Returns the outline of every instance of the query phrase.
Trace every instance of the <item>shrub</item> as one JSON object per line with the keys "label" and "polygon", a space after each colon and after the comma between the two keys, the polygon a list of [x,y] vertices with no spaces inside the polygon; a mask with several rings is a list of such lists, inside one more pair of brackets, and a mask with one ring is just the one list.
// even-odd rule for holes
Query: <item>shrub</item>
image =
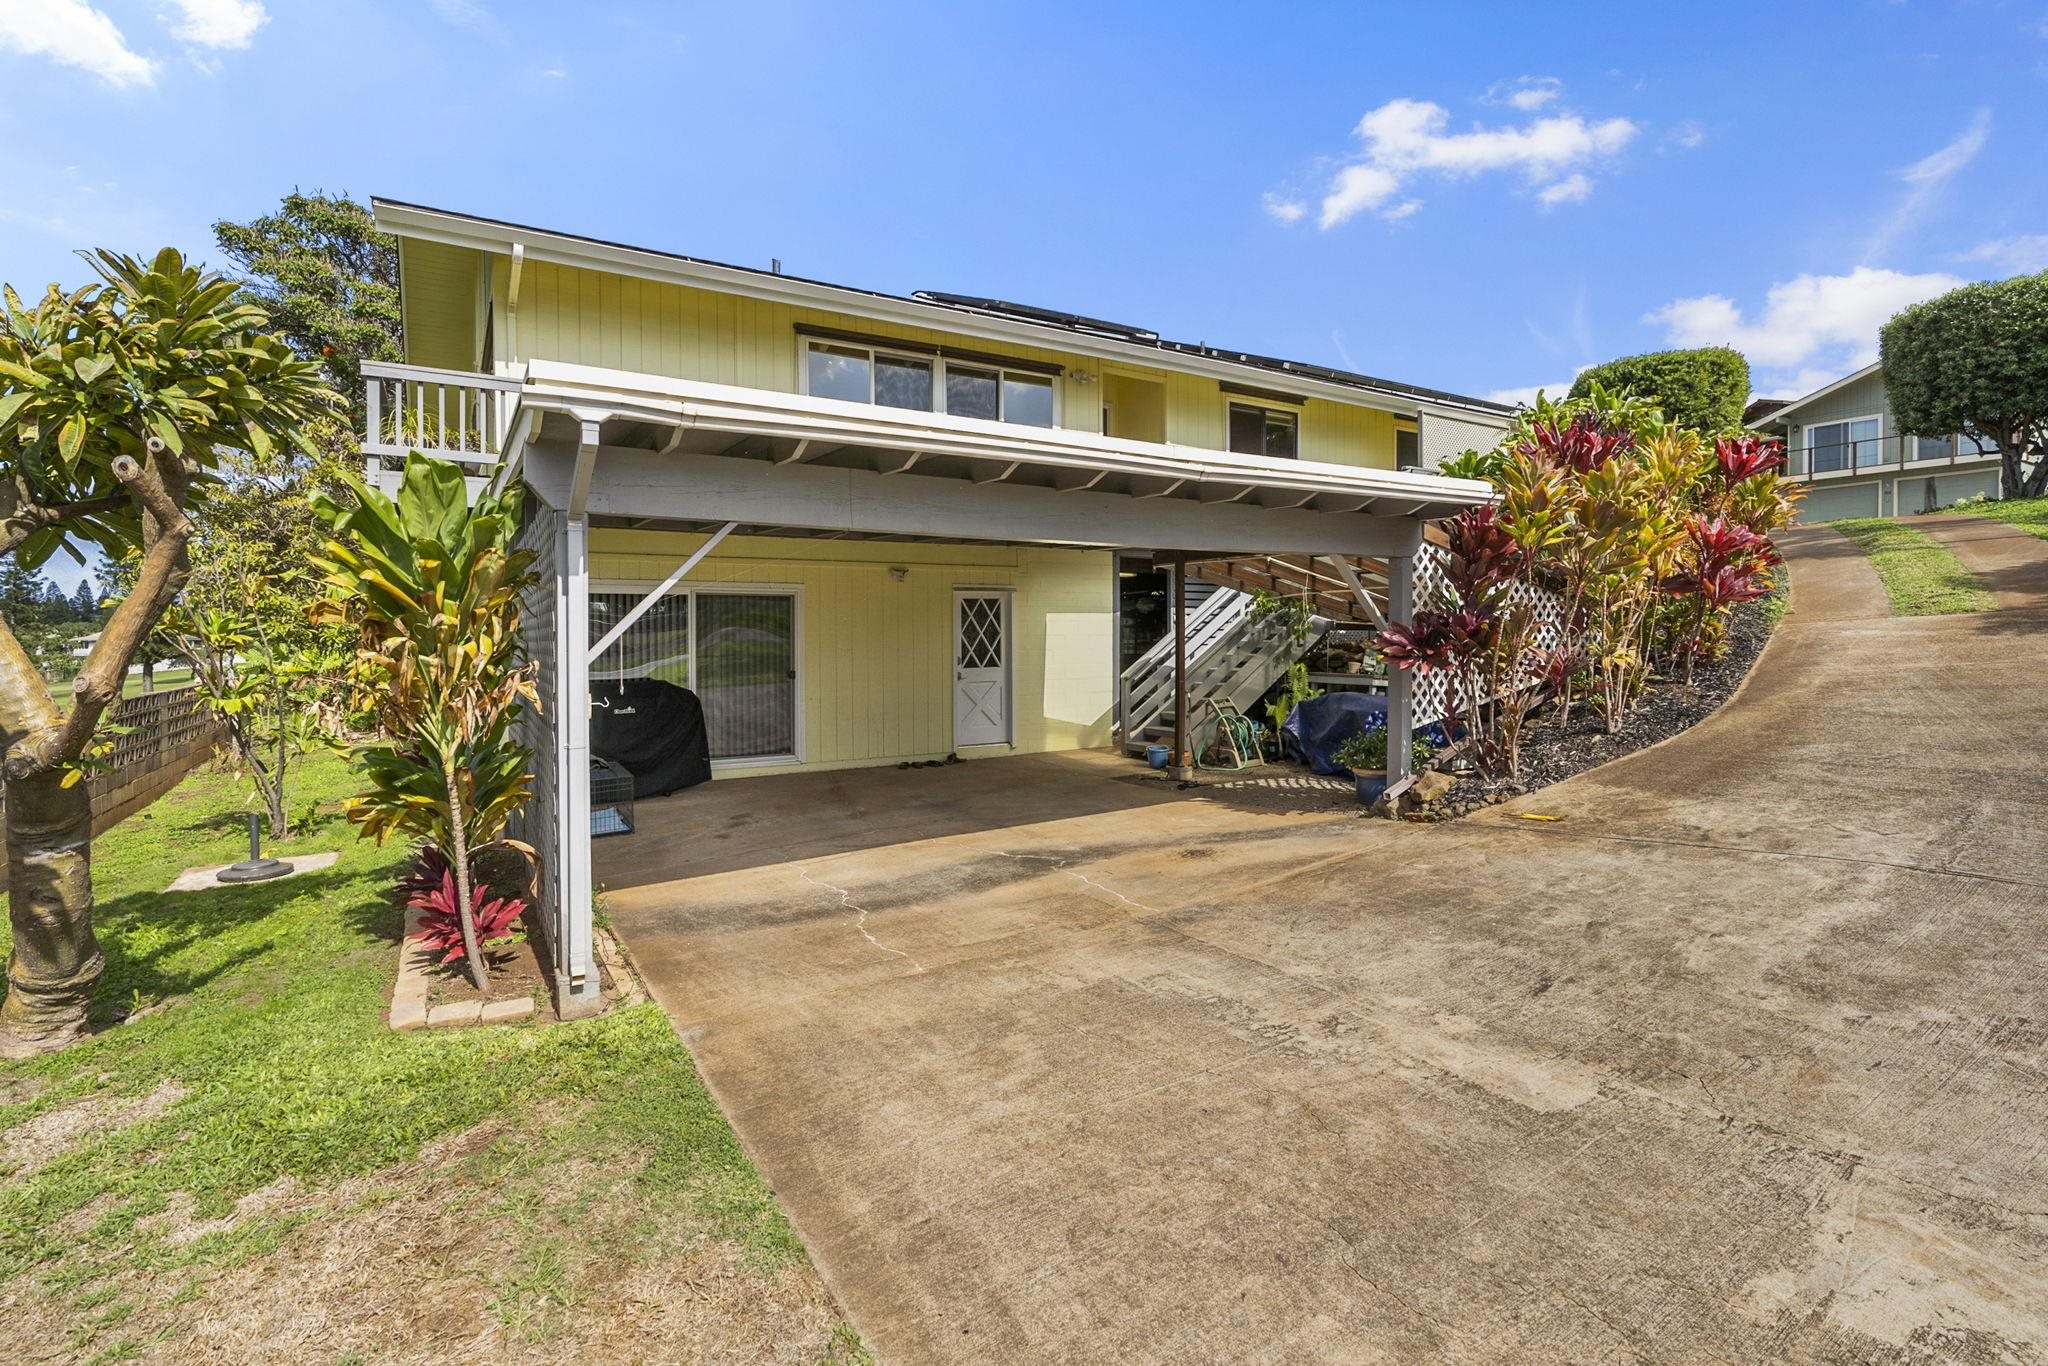
{"label": "shrub", "polygon": [[1655,403],[1670,424],[1711,435],[1739,431],[1750,388],[1750,369],[1742,354],[1726,346],[1664,351],[1619,358],[1579,373],[1568,395],[1572,399],[1587,398],[1596,384],[1612,391],[1624,391]]}
{"label": "shrub", "polygon": [[[1378,772],[1387,769],[1389,735],[1385,725],[1380,725],[1353,735],[1342,742],[1333,755],[1336,763],[1354,772]],[[1418,737],[1412,741],[1412,767],[1419,771],[1431,758],[1434,750],[1425,739]]]}

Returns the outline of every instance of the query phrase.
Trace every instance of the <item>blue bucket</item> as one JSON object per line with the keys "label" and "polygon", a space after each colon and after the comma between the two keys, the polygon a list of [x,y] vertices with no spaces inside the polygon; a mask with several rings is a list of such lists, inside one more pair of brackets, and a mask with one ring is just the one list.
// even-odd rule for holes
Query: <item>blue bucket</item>
{"label": "blue bucket", "polygon": [[1159,770],[1166,768],[1170,754],[1169,746],[1161,744],[1154,744],[1147,747],[1146,752],[1147,761],[1151,768]]}
{"label": "blue bucket", "polygon": [[1379,801],[1388,787],[1388,777],[1385,771],[1355,771],[1353,775],[1356,787],[1357,798],[1360,803],[1369,806]]}

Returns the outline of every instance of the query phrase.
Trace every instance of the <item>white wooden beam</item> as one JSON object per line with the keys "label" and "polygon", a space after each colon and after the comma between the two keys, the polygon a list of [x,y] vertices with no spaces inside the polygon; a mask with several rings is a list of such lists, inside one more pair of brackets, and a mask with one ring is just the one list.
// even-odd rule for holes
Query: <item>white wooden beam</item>
{"label": "white wooden beam", "polygon": [[1333,563],[1356,599],[1365,610],[1375,625],[1384,628],[1387,624],[1387,618],[1370,595],[1348,558],[1343,556],[1326,557]]}
{"label": "white wooden beam", "polygon": [[[1413,772],[1414,696],[1412,672],[1389,666],[1387,704],[1387,777],[1390,786],[1411,777]],[[1405,622],[1413,618],[1414,558],[1413,554],[1402,554],[1388,559],[1388,617]]]}
{"label": "white wooden beam", "polygon": [[608,632],[588,649],[587,664],[595,665],[605,651],[635,622],[649,610],[736,529],[738,522],[727,521],[717,530],[664,580],[631,608]]}
{"label": "white wooden beam", "polygon": [[[663,458],[646,449],[605,447],[601,474],[587,496],[591,516],[806,527],[825,532],[934,537],[953,540],[1111,548],[1135,545],[1216,555],[1256,553],[1412,555],[1421,538],[1421,523],[1411,519],[1262,507],[1248,503],[1203,504],[1187,499],[1059,490],[1021,483],[989,484],[917,474],[889,478],[870,471],[808,464],[778,467],[761,461],[704,455]],[[565,506],[579,452],[543,442],[531,448],[526,480],[550,505]]]}
{"label": "white wooden beam", "polygon": [[581,522],[585,517],[600,439],[600,423],[587,419],[581,422],[575,467],[571,480],[566,509],[573,521]]}
{"label": "white wooden beam", "polygon": [[776,463],[785,465],[804,462],[814,443],[808,439],[803,439],[796,442],[790,454],[779,459]]}

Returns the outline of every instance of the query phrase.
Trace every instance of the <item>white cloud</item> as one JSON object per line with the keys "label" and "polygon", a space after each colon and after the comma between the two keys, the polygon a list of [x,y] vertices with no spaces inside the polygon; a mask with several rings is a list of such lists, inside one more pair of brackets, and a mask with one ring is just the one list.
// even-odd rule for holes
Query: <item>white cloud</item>
{"label": "white cloud", "polygon": [[1918,225],[1927,211],[1948,199],[1942,193],[1948,181],[1971,163],[1987,143],[1991,127],[1991,110],[1979,108],[1968,128],[1948,144],[1897,173],[1909,188],[1892,215],[1879,227],[1865,251],[1864,260],[1875,261],[1887,253],[1895,241]]}
{"label": "white cloud", "polygon": [[1879,328],[1901,309],[1954,288],[1965,281],[1945,273],[1908,274],[1861,265],[1841,275],[1804,275],[1769,287],[1761,312],[1752,319],[1726,295],[1708,295],[1678,299],[1646,315],[1644,322],[1664,327],[1667,344],[1678,347],[1729,345],[1742,352],[1760,372],[1757,390],[1770,393],[1774,386],[1798,393],[1818,386],[1804,382],[1816,373],[1831,379],[1871,364],[1877,357]]}
{"label": "white cloud", "polygon": [[132,50],[118,27],[106,15],[82,0],[9,0],[0,6],[0,48],[46,58],[89,71],[113,88],[153,85],[158,64]]}
{"label": "white cloud", "polygon": [[1421,202],[1400,192],[1415,178],[1432,174],[1449,178],[1468,178],[1491,172],[1519,172],[1546,207],[1585,199],[1594,182],[1582,170],[1622,151],[1640,130],[1624,117],[1590,122],[1574,112],[1553,114],[1522,124],[1449,131],[1449,111],[1432,102],[1400,98],[1369,111],[1354,129],[1361,150],[1331,177],[1322,195],[1317,222],[1325,230],[1392,203],[1388,216],[1405,218]]}
{"label": "white cloud", "polygon": [[1307,205],[1298,199],[1268,191],[1262,198],[1262,207],[1269,216],[1283,223],[1292,223],[1301,219],[1307,213]]}
{"label": "white cloud", "polygon": [[1562,94],[1562,83],[1557,77],[1524,75],[1509,81],[1500,82],[1491,87],[1484,98],[1486,103],[1508,106],[1523,112],[1534,112],[1556,101]]}
{"label": "white cloud", "polygon": [[1318,221],[1321,228],[1328,229],[1364,211],[1376,209],[1400,189],[1401,181],[1398,175],[1384,168],[1371,165],[1352,165],[1340,169],[1322,203]]}
{"label": "white cloud", "polygon": [[1960,255],[1959,260],[1990,263],[1995,269],[2012,275],[2033,274],[2048,270],[2048,234],[2029,234],[1987,241]]}
{"label": "white cloud", "polygon": [[1380,216],[1387,221],[1398,221],[1412,215],[1422,207],[1422,202],[1418,199],[1409,199],[1382,211]]}
{"label": "white cloud", "polygon": [[1690,150],[1703,145],[1706,140],[1706,133],[1702,124],[1696,119],[1686,119],[1668,137],[1669,142],[1683,149]]}
{"label": "white cloud", "polygon": [[1582,173],[1575,172],[1569,176],[1545,187],[1537,194],[1542,207],[1549,208],[1560,204],[1583,202],[1591,193],[1593,182]]}
{"label": "white cloud", "polygon": [[254,35],[269,18],[262,0],[171,0],[183,19],[173,26],[173,35],[190,45],[216,49],[240,49],[248,47]]}

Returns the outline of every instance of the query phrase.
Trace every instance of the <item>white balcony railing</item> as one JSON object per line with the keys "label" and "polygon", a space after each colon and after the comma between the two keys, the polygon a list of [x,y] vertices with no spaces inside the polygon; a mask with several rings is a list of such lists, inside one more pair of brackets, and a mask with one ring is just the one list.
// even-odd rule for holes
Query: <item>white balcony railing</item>
{"label": "white balcony railing", "polygon": [[496,466],[502,455],[519,380],[470,372],[448,371],[388,362],[365,362],[361,368],[366,386],[362,451],[374,461],[386,457],[399,461],[412,450],[475,466]]}

